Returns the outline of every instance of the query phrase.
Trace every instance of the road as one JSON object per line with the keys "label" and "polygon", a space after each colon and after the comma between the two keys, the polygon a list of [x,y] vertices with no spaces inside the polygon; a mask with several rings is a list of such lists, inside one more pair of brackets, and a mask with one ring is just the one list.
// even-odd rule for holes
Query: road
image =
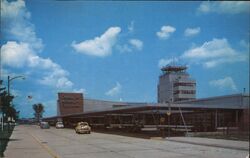
{"label": "road", "polygon": [[[16,127],[14,131],[4,156],[8,158],[47,158],[51,157],[58,158],[184,158],[245,158],[248,153],[248,150],[231,149],[202,145],[167,140],[145,139],[115,135],[91,132],[91,134],[77,134],[71,129],[57,129],[53,128],[47,129],[41,129],[37,126],[27,126],[21,125]],[[244,144],[249,144],[246,142],[241,142]]]}

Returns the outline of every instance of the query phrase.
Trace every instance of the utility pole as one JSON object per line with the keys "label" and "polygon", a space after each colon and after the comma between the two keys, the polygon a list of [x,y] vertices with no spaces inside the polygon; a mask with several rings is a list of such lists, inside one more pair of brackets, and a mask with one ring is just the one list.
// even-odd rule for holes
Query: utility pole
{"label": "utility pole", "polygon": [[[24,81],[25,77],[23,76],[17,76],[10,78],[12,77],[8,76],[8,78],[7,82],[8,80],[7,85],[8,89],[6,90],[8,90],[7,95],[8,99],[10,96],[10,82],[15,79],[20,78],[22,78]],[[8,133],[9,131],[9,118],[8,120]],[[2,126],[3,126],[4,122],[2,120]],[[5,118],[3,117],[2,117],[3,120]],[[4,116],[4,112],[3,115]],[[2,128],[3,128],[3,127],[2,127]]]}

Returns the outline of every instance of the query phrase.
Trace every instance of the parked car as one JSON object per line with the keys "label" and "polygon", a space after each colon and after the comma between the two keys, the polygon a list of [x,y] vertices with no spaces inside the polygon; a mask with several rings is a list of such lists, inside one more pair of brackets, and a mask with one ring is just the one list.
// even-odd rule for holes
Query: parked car
{"label": "parked car", "polygon": [[57,122],[56,124],[56,128],[64,128],[64,126],[63,122]]}
{"label": "parked car", "polygon": [[85,133],[90,134],[91,132],[91,128],[87,122],[78,122],[76,127],[75,128],[75,132],[78,133]]}
{"label": "parked car", "polygon": [[49,123],[47,122],[40,122],[40,128],[43,129],[49,129],[50,127]]}

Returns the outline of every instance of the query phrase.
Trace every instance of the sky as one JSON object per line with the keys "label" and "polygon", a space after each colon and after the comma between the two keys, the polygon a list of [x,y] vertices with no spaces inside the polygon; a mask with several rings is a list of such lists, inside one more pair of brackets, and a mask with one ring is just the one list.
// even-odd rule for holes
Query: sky
{"label": "sky", "polygon": [[1,78],[7,86],[7,76],[13,77],[21,75],[25,76],[24,80],[20,78],[15,79],[10,82],[10,93],[15,96],[13,103],[20,112],[21,117],[33,117],[32,105],[36,103],[42,103],[45,107],[44,117],[56,115],[57,92],[79,92],[84,93],[84,98],[119,101],[136,102],[157,102],[157,88],[158,78],[161,73],[160,67],[173,63],[188,66],[188,73],[197,83],[197,98],[202,98],[240,93],[244,91],[249,92],[249,46],[250,2],[233,1],[227,2],[213,2],[137,1],[75,1],[21,0],[13,1],[1,0]]}

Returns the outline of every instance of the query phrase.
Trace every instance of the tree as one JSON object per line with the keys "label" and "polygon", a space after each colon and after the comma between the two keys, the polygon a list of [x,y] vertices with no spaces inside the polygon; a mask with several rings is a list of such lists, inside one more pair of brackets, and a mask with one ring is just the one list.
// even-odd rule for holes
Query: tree
{"label": "tree", "polygon": [[16,119],[16,111],[14,107],[10,105],[12,104],[11,103],[14,98],[13,96],[8,96],[6,91],[2,92],[0,92],[0,111],[2,111],[5,116],[4,120],[6,121],[8,117],[13,117],[11,118]]}
{"label": "tree", "polygon": [[13,104],[12,103],[12,102],[14,98],[14,96],[10,95],[8,95],[7,91],[6,93],[5,87],[2,87],[2,80],[0,80],[0,111],[2,111],[5,117],[4,116],[4,120],[7,121],[7,117],[8,119],[9,117],[15,119],[13,120],[17,120],[19,113],[19,111],[16,111],[16,110]]}
{"label": "tree", "polygon": [[40,103],[36,104],[34,104],[33,107],[34,112],[35,111],[34,115],[36,120],[39,122],[42,117],[44,110],[44,105]]}

